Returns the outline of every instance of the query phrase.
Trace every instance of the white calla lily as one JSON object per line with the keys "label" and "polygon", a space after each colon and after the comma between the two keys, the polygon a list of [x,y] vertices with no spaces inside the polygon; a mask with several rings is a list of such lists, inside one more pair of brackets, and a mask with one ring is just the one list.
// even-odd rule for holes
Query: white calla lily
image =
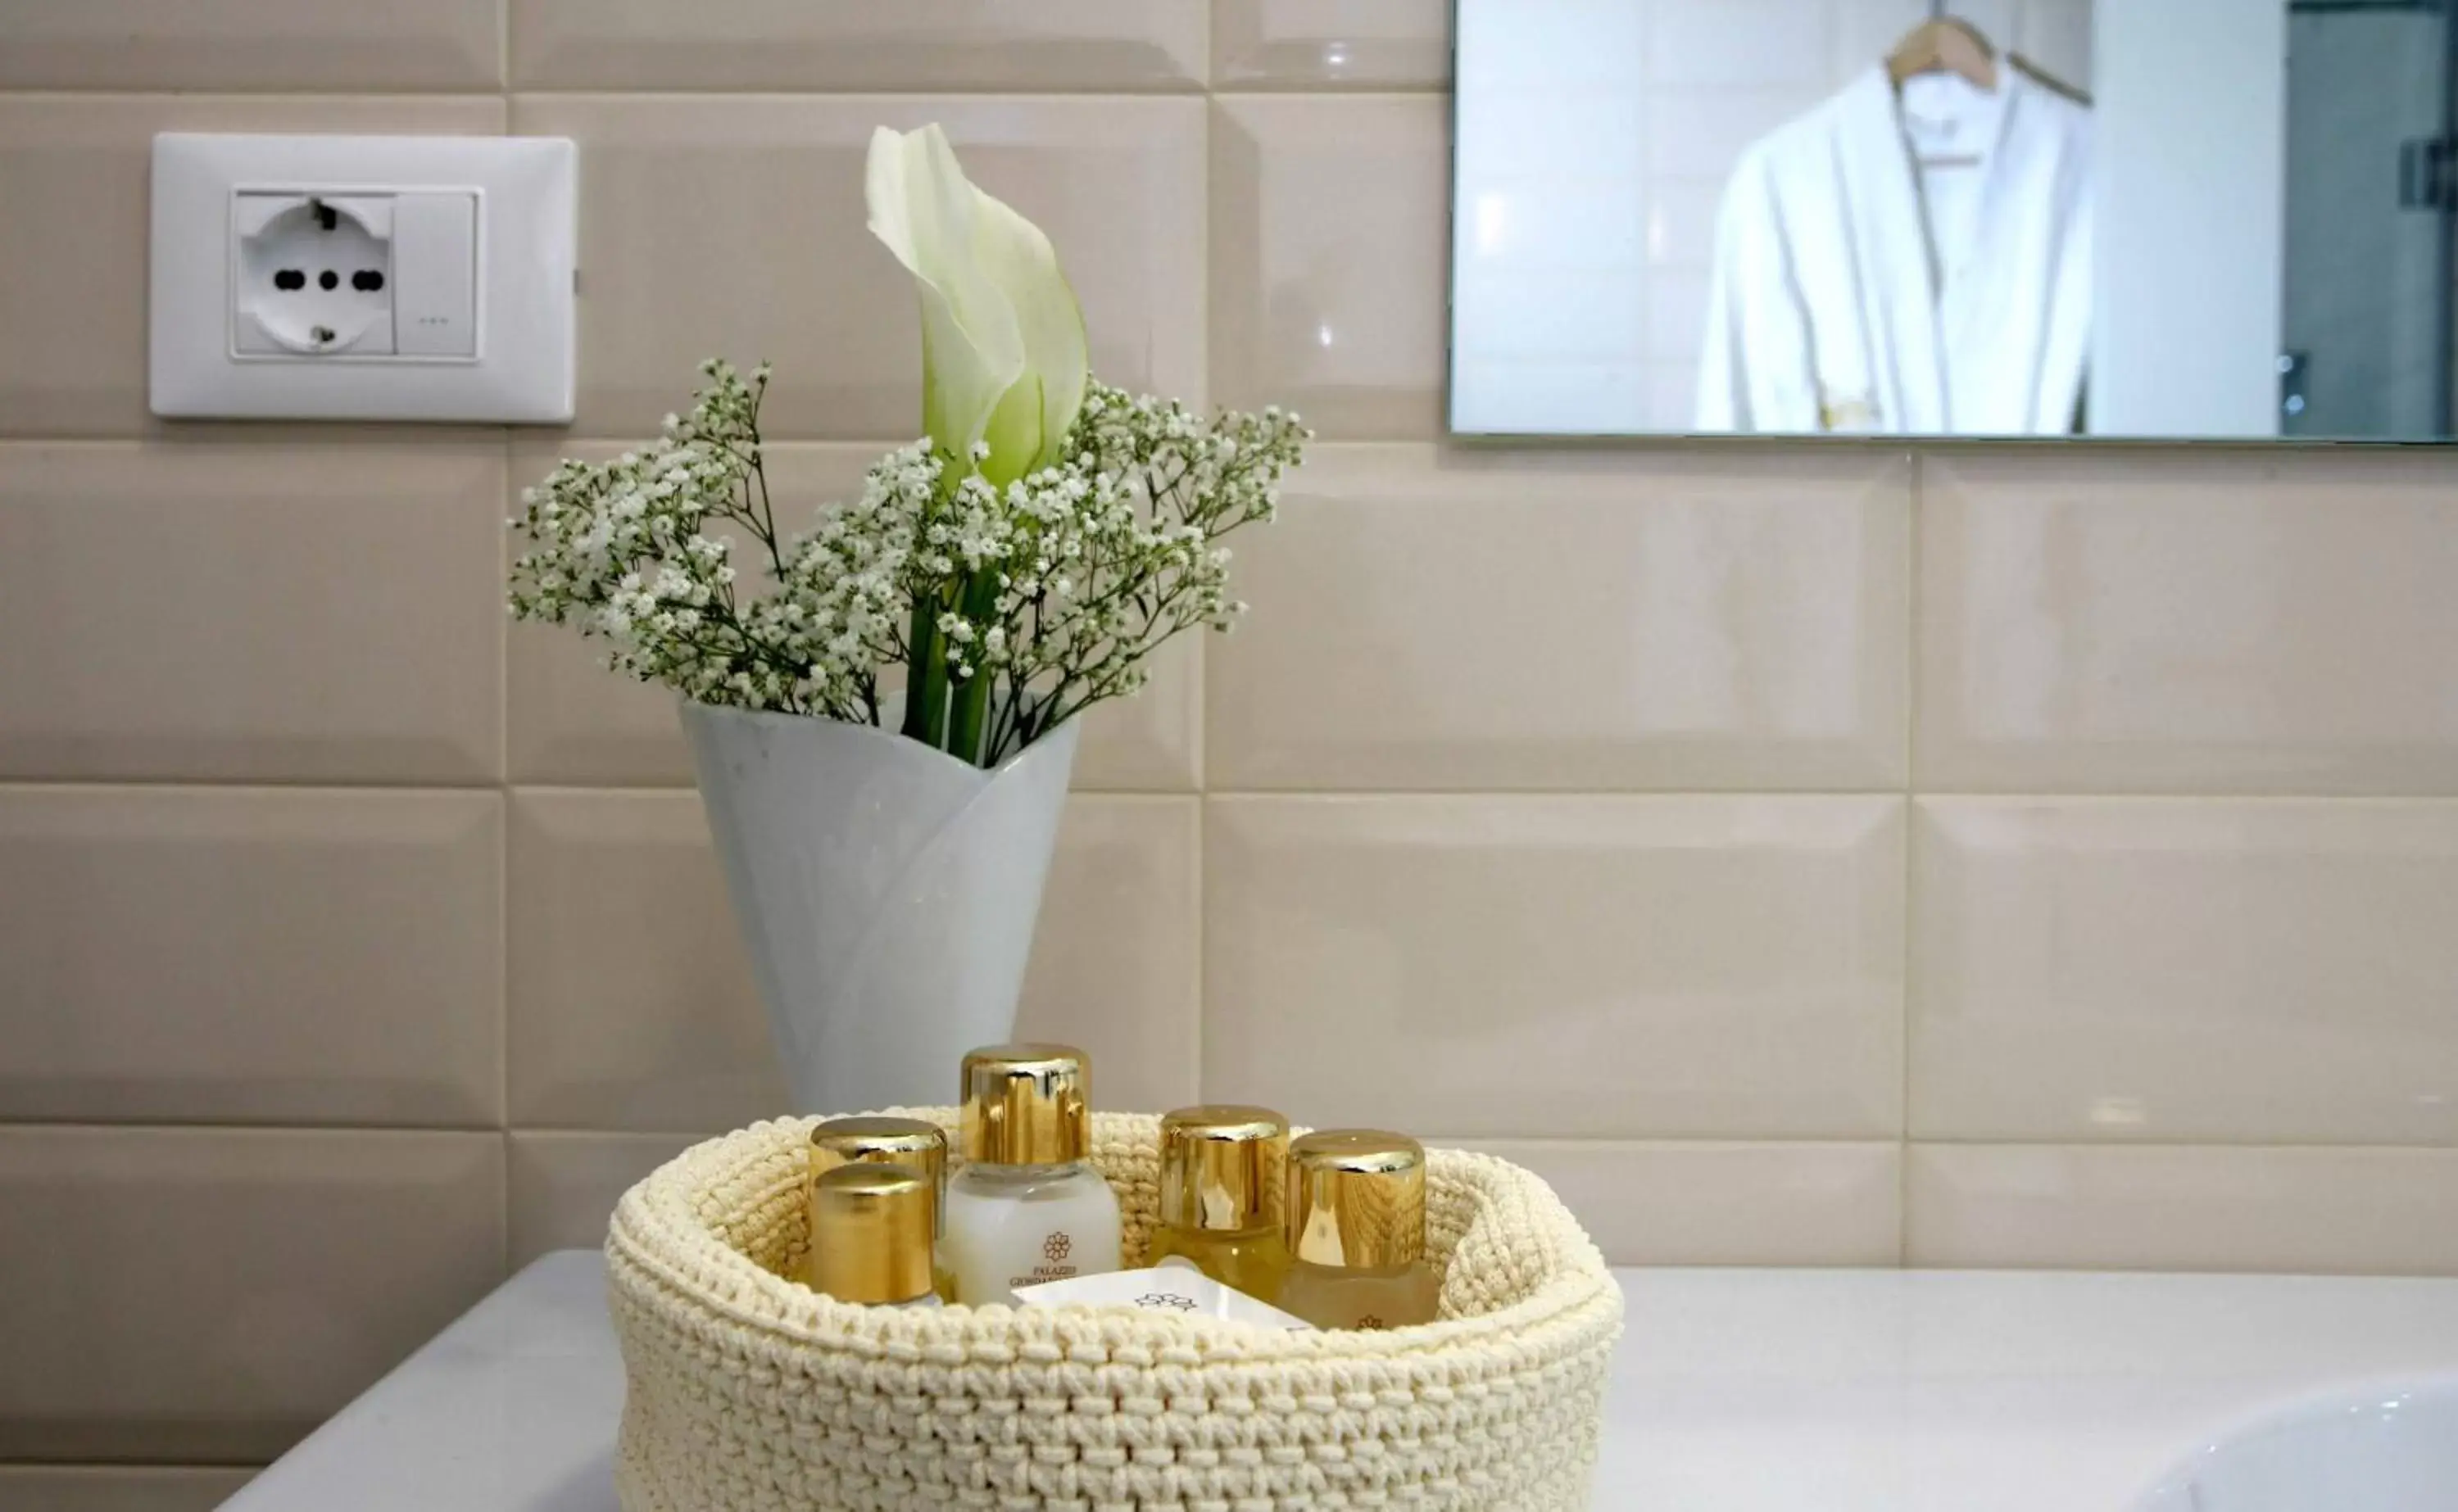
{"label": "white calla lily", "polygon": [[924,321],[924,430],[962,467],[976,441],[989,447],[979,470],[999,486],[1052,464],[1084,399],[1088,363],[1082,314],[1048,238],[1029,220],[968,181],[941,128],[935,123],[906,135],[880,127],[870,143],[866,174],[868,226],[916,279]]}

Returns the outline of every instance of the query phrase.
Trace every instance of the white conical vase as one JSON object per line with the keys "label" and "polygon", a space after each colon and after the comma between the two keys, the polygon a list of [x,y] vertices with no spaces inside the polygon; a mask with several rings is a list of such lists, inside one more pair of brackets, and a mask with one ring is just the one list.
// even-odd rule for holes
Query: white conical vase
{"label": "white conical vase", "polygon": [[947,1103],[955,1095],[960,1056],[969,1048],[1010,1039],[1078,738],[1074,719],[991,771],[971,766],[885,728],[686,702],[683,712],[706,811],[797,1111],[812,1113]]}

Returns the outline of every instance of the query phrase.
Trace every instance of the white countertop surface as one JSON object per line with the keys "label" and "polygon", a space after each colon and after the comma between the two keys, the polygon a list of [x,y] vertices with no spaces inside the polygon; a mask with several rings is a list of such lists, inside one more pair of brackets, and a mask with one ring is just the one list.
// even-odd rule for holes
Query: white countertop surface
{"label": "white countertop surface", "polygon": [[[1623,1270],[1629,1326],[1617,1355],[1594,1506],[1610,1512],[2119,1512],[2181,1458],[2236,1426],[2300,1402],[2458,1375],[2458,1280],[1864,1271]],[[578,1251],[548,1255],[519,1274],[228,1502],[225,1512],[613,1512],[612,1454],[623,1386],[597,1253]]]}

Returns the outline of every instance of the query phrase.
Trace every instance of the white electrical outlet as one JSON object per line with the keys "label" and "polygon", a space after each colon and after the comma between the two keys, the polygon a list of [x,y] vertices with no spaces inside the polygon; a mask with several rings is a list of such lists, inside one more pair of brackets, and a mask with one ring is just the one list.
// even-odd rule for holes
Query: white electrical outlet
{"label": "white electrical outlet", "polygon": [[575,148],[567,138],[283,136],[164,134],[154,140],[150,404],[156,416],[526,422],[568,422],[573,413]]}
{"label": "white electrical outlet", "polygon": [[234,197],[233,230],[237,245],[233,342],[235,353],[260,355],[393,355],[396,351],[391,252],[394,197],[246,193]]}

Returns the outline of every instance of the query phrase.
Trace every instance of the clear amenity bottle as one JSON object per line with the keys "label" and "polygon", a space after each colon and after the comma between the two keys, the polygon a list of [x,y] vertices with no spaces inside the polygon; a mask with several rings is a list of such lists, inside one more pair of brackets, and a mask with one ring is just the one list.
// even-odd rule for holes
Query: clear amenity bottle
{"label": "clear amenity bottle", "polygon": [[1157,1225],[1150,1245],[1151,1263],[1180,1256],[1216,1281],[1268,1303],[1277,1295],[1290,1264],[1281,1230],[1281,1197],[1289,1138],[1287,1121],[1276,1111],[1256,1107],[1213,1105],[1177,1109],[1164,1116],[1160,1124]]}
{"label": "clear amenity bottle", "polygon": [[[870,1163],[895,1164],[911,1168],[929,1181],[934,1194],[933,1236],[944,1233],[948,1139],[940,1126],[924,1120],[880,1116],[860,1116],[827,1120],[813,1127],[808,1140],[808,1181],[814,1184],[832,1170],[848,1164]],[[952,1277],[942,1259],[934,1258],[935,1287],[943,1301],[953,1301]],[[816,1212],[810,1230],[818,1232]]]}
{"label": "clear amenity bottle", "polygon": [[844,1303],[933,1308],[943,1306],[934,1285],[932,1261],[937,1200],[935,1184],[920,1171],[906,1166],[864,1163],[844,1165],[812,1183],[811,1207],[813,1229],[808,1276],[813,1289]]}
{"label": "clear amenity bottle", "polygon": [[1433,1321],[1439,1302],[1440,1281],[1425,1259],[1425,1154],[1417,1141],[1401,1134],[1366,1129],[1311,1132],[1292,1143],[1287,1163],[1284,1235],[1293,1259],[1289,1274],[1275,1301],[1281,1309],[1323,1329],[1387,1329]]}
{"label": "clear amenity bottle", "polygon": [[963,1135],[968,1164],[948,1179],[943,1253],[954,1276],[956,1300],[967,1305],[1012,1304],[1014,1289],[1120,1269],[1122,1228],[1119,1205],[1106,1180],[1090,1166],[1089,1057],[1066,1046],[1021,1044],[989,1046],[967,1053],[963,1063]]}

